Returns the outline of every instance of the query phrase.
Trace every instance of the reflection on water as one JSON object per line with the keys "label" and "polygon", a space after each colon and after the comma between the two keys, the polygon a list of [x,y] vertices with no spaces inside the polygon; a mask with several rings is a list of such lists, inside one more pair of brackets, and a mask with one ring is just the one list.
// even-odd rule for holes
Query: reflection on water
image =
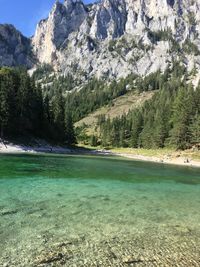
{"label": "reflection on water", "polygon": [[199,266],[200,252],[200,173],[199,169],[186,168],[110,158],[96,157],[64,156],[0,156],[0,266],[109,266]]}

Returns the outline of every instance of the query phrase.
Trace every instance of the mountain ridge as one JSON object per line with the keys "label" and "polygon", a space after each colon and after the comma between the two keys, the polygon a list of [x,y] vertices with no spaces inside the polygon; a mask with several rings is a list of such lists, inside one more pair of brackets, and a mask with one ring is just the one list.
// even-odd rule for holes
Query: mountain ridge
{"label": "mountain ridge", "polygon": [[65,0],[63,3],[56,1],[47,19],[43,19],[38,23],[35,34],[31,39],[31,45],[30,52],[32,49],[34,56],[33,64],[28,67],[31,67],[46,63],[52,65],[56,71],[64,75],[72,74],[76,77],[80,77],[84,80],[94,76],[98,78],[111,79],[125,77],[131,73],[136,73],[144,76],[158,70],[164,71],[167,67],[175,61],[179,61],[186,66],[189,71],[195,68],[199,71],[200,67],[200,1],[184,0],[155,0],[151,1],[147,0],[103,0],[97,3],[86,5],[81,1]]}
{"label": "mountain ridge", "polygon": [[37,60],[36,59],[32,51],[31,44],[31,40],[25,36],[12,25],[10,24],[0,24],[0,66],[10,66],[25,65],[29,68],[33,67]]}

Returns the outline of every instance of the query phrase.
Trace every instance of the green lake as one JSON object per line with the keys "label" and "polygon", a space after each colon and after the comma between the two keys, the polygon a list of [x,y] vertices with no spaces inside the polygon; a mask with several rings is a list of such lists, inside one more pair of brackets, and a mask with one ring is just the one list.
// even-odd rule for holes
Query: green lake
{"label": "green lake", "polygon": [[200,169],[196,168],[171,166],[123,159],[114,157],[49,155],[0,155],[0,267],[25,267],[40,266],[105,267],[136,266],[187,267],[200,266]]}

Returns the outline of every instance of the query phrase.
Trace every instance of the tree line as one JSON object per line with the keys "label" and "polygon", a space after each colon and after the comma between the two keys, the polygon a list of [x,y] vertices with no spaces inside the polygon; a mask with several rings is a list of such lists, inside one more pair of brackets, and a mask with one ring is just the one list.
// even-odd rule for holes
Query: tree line
{"label": "tree line", "polygon": [[[39,81],[35,81],[36,77],[42,77],[43,73],[47,73],[51,71],[49,68],[41,69],[34,75],[30,77],[25,69],[21,68],[0,68],[0,130],[1,138],[30,135],[43,138],[61,143],[74,144],[76,140],[73,123],[79,120],[100,107],[107,105],[112,105],[112,100],[132,90],[139,92],[155,90],[154,96],[141,107],[130,111],[126,114],[112,120],[104,116],[99,116],[98,123],[98,134],[92,136],[90,141],[92,145],[96,145],[120,147],[131,147],[160,148],[168,146],[172,146],[180,149],[184,149],[200,143],[200,85],[196,89],[188,82],[191,73],[187,73],[185,67],[174,61],[173,64],[163,73],[158,71],[145,77],[141,77],[137,75],[130,75],[126,78],[115,81],[107,81],[92,79],[79,90],[73,90],[74,81],[71,76],[57,78],[51,85],[44,87]],[[76,129],[78,139],[83,138],[88,139],[87,135],[84,137],[82,133],[84,129]]]}
{"label": "tree line", "polygon": [[133,74],[129,75],[125,78],[121,78],[119,81],[114,80],[109,82],[107,81],[99,80],[94,78],[84,85],[81,90],[71,92],[67,94],[66,98],[67,106],[70,108],[74,122],[78,121],[99,108],[108,105],[112,105],[112,101],[117,98],[128,93],[130,91],[135,91],[140,92],[152,90],[156,90],[165,82],[164,75],[162,81],[160,78],[160,70],[147,76],[143,78],[137,75]]}
{"label": "tree line", "polygon": [[127,114],[113,119],[107,118],[104,116],[100,116],[98,122],[98,126],[100,130],[100,135],[92,138],[93,143],[98,141],[103,146],[143,148],[154,148],[173,147],[177,149],[185,149],[200,145],[200,84],[195,90],[191,84],[187,84],[186,80],[179,77],[171,76],[162,86],[159,91],[154,94],[153,98],[145,102],[145,104],[140,108],[134,109]]}
{"label": "tree line", "polygon": [[62,90],[58,90],[52,99],[43,96],[43,91],[40,85],[35,82],[34,78],[30,77],[24,68],[4,68],[0,68],[0,128],[1,138],[31,135],[32,136],[45,138],[56,142],[60,142],[69,144],[73,144],[76,142],[71,114],[66,106],[65,100],[61,91]]}

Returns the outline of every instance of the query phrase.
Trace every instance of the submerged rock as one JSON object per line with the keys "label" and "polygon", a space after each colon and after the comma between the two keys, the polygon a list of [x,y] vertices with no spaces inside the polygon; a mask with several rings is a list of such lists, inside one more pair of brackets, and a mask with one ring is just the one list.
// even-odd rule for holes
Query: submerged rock
{"label": "submerged rock", "polygon": [[62,253],[58,253],[50,252],[49,254],[45,255],[44,255],[40,257],[36,260],[36,264],[39,265],[47,263],[50,263],[60,261],[63,259],[64,255]]}
{"label": "submerged rock", "polygon": [[19,210],[2,210],[4,211],[0,211],[0,216],[13,215],[19,212]]}

